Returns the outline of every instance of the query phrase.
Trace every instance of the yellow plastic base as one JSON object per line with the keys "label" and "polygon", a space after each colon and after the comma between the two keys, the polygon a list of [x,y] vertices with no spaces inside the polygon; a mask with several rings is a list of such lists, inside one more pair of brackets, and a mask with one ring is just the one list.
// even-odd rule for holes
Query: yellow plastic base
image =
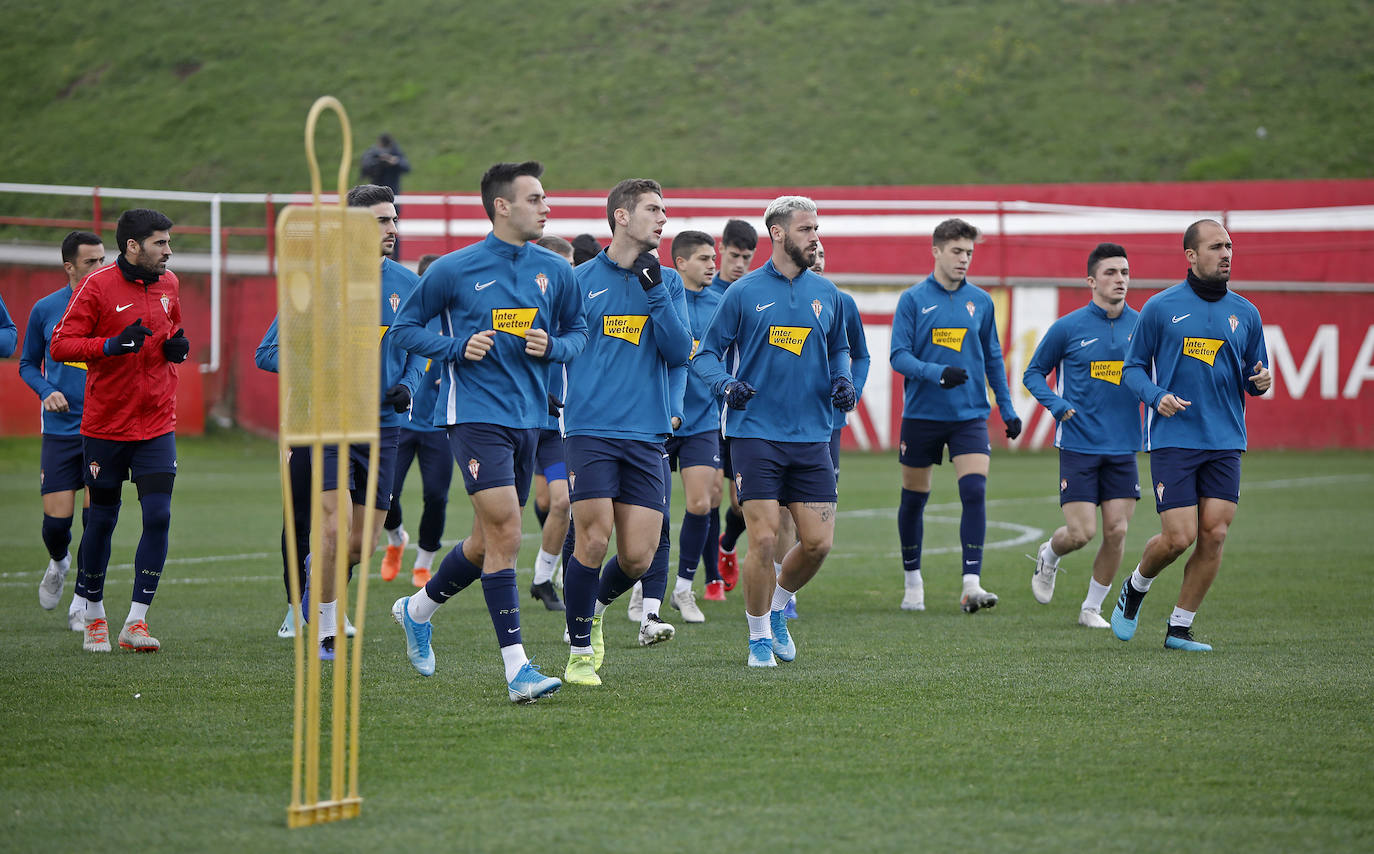
{"label": "yellow plastic base", "polygon": [[362,797],[348,798],[337,801],[324,801],[313,804],[288,807],[288,827],[293,828],[302,827],[355,818],[360,816]]}

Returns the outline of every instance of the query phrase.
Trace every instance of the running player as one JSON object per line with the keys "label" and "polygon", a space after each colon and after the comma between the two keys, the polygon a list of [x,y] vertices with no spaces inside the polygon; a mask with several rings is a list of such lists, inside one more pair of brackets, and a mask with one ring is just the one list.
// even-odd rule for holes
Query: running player
{"label": "running player", "polygon": [[[1048,329],[1024,373],[1023,384],[1057,420],[1055,446],[1060,449],[1059,496],[1065,523],[1038,549],[1031,587],[1037,602],[1050,603],[1061,557],[1085,546],[1094,537],[1099,509],[1102,517],[1102,543],[1095,558],[1087,596],[1080,607],[1078,623],[1086,627],[1105,628],[1109,625],[1099,612],[1122,560],[1128,525],[1140,496],[1135,453],[1140,447],[1140,402],[1128,387],[1121,385],[1122,362],[1139,314],[1125,302],[1129,285],[1129,267],[1125,249],[1117,244],[1101,243],[1087,257],[1087,283],[1091,291],[1091,302],[1054,322]],[[1056,373],[1055,390],[1051,390],[1046,379],[1051,370]]]}

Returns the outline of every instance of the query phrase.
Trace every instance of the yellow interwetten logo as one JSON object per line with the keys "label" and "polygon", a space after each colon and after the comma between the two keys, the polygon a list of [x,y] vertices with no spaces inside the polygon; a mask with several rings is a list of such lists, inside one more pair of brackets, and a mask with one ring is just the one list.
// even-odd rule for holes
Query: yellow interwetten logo
{"label": "yellow interwetten logo", "polygon": [[603,334],[609,337],[620,339],[639,346],[643,329],[648,319],[648,315],[603,315]]}
{"label": "yellow interwetten logo", "polygon": [[967,328],[932,328],[932,343],[937,346],[945,347],[956,352],[962,352],[962,343],[967,332]]}
{"label": "yellow interwetten logo", "polygon": [[496,331],[509,333],[518,337],[524,338],[531,327],[538,312],[538,308],[501,308],[492,310],[492,326]]}
{"label": "yellow interwetten logo", "polygon": [[689,357],[693,359],[699,347],[700,341],[694,338],[691,353]]}
{"label": "yellow interwetten logo", "polygon": [[769,326],[769,343],[780,348],[799,356],[810,332],[811,327],[779,326]]}
{"label": "yellow interwetten logo", "polygon": [[64,365],[81,370],[88,370],[88,366],[86,362],[82,361],[83,362],[63,362]]}
{"label": "yellow interwetten logo", "polygon": [[1123,361],[1092,361],[1090,365],[1090,374],[1092,378],[1120,386],[1123,370]]}
{"label": "yellow interwetten logo", "polygon": [[1215,357],[1221,346],[1226,342],[1222,339],[1199,338],[1193,337],[1185,337],[1183,343],[1183,354],[1197,359],[1210,365],[1214,365]]}
{"label": "yellow interwetten logo", "polygon": [[381,340],[389,329],[389,325],[379,325],[379,340]]}

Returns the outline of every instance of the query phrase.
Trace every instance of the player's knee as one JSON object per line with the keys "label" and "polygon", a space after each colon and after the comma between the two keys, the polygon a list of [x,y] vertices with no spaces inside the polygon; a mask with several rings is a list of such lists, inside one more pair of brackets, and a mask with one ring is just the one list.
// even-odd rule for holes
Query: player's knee
{"label": "player's knee", "polygon": [[1096,533],[1096,526],[1092,523],[1087,524],[1066,524],[1067,545],[1073,550],[1080,549],[1093,539]]}
{"label": "player's knee", "polygon": [[959,478],[958,485],[961,503],[965,505],[984,503],[986,496],[986,487],[987,479],[985,475],[975,474],[970,474]]}
{"label": "player's knee", "polygon": [[1191,547],[1197,534],[1190,530],[1163,531],[1162,537],[1163,545],[1172,557],[1176,558]]}
{"label": "player's knee", "polygon": [[570,506],[570,502],[567,495],[552,494],[548,506],[548,516],[558,518],[566,518],[569,512]]}
{"label": "player's knee", "polygon": [[708,494],[703,493],[698,495],[688,495],[685,503],[687,512],[696,515],[705,515],[709,511],[711,506]]}
{"label": "player's knee", "polygon": [[145,532],[163,532],[170,529],[171,507],[170,495],[165,493],[153,493],[140,497],[143,527]]}
{"label": "player's knee", "polygon": [[1128,522],[1123,519],[1104,522],[1103,529],[1103,537],[1104,545],[1116,547],[1123,545],[1128,531]]}
{"label": "player's knee", "polygon": [[1220,550],[1227,536],[1230,526],[1224,522],[1218,522],[1207,525],[1200,530],[1198,539],[1200,547],[1216,550]]}

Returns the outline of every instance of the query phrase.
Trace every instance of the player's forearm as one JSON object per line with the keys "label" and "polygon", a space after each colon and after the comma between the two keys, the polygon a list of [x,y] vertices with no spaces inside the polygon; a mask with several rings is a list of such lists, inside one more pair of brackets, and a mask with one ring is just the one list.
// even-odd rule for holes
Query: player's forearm
{"label": "player's forearm", "polygon": [[853,376],[853,380],[856,390],[856,396],[862,396],[865,387],[871,364],[871,358],[865,355],[860,358],[853,360],[851,364],[851,369]]}
{"label": "player's forearm", "polygon": [[413,355],[448,360],[460,358],[467,339],[460,340],[456,337],[447,336],[432,332],[426,327],[425,323],[408,319],[403,320],[399,315],[386,334],[393,339],[393,344]]}
{"label": "player's forearm", "polygon": [[1032,366],[1025,371],[1022,378],[1023,385],[1035,398],[1038,402],[1058,418],[1061,412],[1067,408],[1067,402],[1051,390],[1048,384],[1046,375],[1037,370]]}
{"label": "player's forearm", "polygon": [[1144,367],[1127,363],[1123,370],[1122,382],[1144,403],[1152,409],[1157,408],[1159,402],[1167,392],[1164,388],[1152,382]]}
{"label": "player's forearm", "polygon": [[549,338],[549,347],[544,359],[551,362],[566,363],[570,361],[583,351],[587,338],[585,326]]}
{"label": "player's forearm", "polygon": [[908,379],[938,382],[940,373],[944,369],[943,365],[923,361],[915,357],[911,350],[894,348],[890,355],[890,361],[893,369]]}
{"label": "player's forearm", "polygon": [[686,312],[685,300],[680,312],[669,295],[666,286],[652,288],[647,292],[649,311],[654,324],[654,340],[659,353],[670,367],[685,365],[691,355],[692,343],[692,336],[683,318]]}
{"label": "player's forearm", "polygon": [[106,339],[100,338],[73,337],[55,332],[51,341],[49,349],[54,361],[64,362],[71,361],[98,361],[107,357],[104,351]]}

